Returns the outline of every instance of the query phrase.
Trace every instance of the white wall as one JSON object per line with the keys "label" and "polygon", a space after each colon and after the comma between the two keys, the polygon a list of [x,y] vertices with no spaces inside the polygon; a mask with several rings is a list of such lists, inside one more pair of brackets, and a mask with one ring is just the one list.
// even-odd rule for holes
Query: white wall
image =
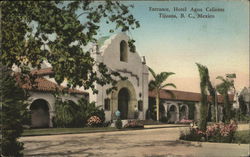
{"label": "white wall", "polygon": [[[47,101],[48,102],[49,112],[50,121],[49,124],[50,127],[53,127],[52,120],[52,119],[55,115],[55,98],[52,93],[46,92],[42,92],[30,91],[29,93],[30,95],[29,100],[28,100],[30,105],[29,104],[28,109],[30,109],[30,106],[32,103],[33,102],[38,99],[42,99]],[[71,100],[75,102],[76,104],[78,100],[79,99],[84,96],[82,95],[74,95],[76,96],[70,95],[62,95],[61,97],[63,101],[66,100]]]}
{"label": "white wall", "polygon": [[[120,61],[120,42],[123,40],[127,42],[128,42],[129,38],[125,33],[120,33],[110,37],[110,38],[105,41],[103,46],[101,47],[100,47],[99,51],[93,51],[92,55],[95,59],[96,61],[101,62],[102,62],[107,65],[108,68],[114,71],[118,71],[123,76],[127,77],[129,81],[133,84],[136,94],[137,101],[139,100],[143,100],[143,112],[140,113],[139,118],[141,119],[145,119],[146,115],[146,111],[148,107],[148,69],[146,65],[142,63],[141,57],[139,56],[137,52],[130,52],[129,46],[127,49],[128,51],[128,58],[127,62],[124,62]],[[90,101],[95,101],[99,107],[99,105],[103,106],[104,104],[104,99],[107,98],[111,98],[109,97],[111,96],[106,94],[106,90],[112,86],[108,85],[104,86],[103,87],[99,85],[95,85],[99,92],[98,95],[93,95],[91,91],[89,94]],[[110,110],[104,113],[106,113],[106,120],[110,120],[111,119],[111,115]],[[141,97],[139,96],[140,94],[141,92]]]}

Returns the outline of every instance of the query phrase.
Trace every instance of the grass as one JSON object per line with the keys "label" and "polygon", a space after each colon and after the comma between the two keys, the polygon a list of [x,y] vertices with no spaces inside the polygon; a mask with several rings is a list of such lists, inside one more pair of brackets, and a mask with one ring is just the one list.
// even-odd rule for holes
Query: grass
{"label": "grass", "polygon": [[22,135],[23,136],[30,136],[45,135],[49,135],[64,134],[68,134],[83,133],[98,132],[113,131],[117,131],[118,129],[110,127],[106,127],[94,128],[86,127],[84,128],[51,128],[35,129],[25,129]]}
{"label": "grass", "polygon": [[235,135],[235,143],[249,144],[250,142],[250,130],[244,130],[242,131],[237,131]]}

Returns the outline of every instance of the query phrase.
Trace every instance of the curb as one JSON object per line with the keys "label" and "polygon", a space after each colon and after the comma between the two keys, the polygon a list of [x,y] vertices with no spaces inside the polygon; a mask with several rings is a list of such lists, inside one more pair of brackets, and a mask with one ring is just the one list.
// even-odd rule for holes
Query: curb
{"label": "curb", "polygon": [[78,134],[93,133],[109,132],[125,131],[143,130],[157,129],[170,128],[186,127],[190,127],[186,125],[181,125],[183,126],[164,126],[158,127],[142,128],[136,128],[122,129],[118,130],[120,129],[115,130],[117,129],[113,130],[98,130],[88,131],[80,132],[82,131],[76,132],[71,132],[59,133],[55,133],[41,134],[27,135],[23,135],[20,137],[25,137],[40,136],[46,136],[61,135],[74,134]]}

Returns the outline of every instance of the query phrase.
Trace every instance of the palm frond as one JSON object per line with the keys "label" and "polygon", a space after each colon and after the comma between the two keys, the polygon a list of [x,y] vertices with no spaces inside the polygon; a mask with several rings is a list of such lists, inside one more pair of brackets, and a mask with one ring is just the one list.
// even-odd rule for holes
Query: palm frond
{"label": "palm frond", "polygon": [[208,77],[210,77],[208,75],[208,71],[207,67],[198,63],[196,63],[196,64],[198,68],[201,81],[202,82],[206,82]]}
{"label": "palm frond", "polygon": [[159,88],[162,89],[165,87],[169,87],[170,86],[174,88],[176,88],[176,85],[172,83],[168,83],[163,85]]}
{"label": "palm frond", "polygon": [[153,69],[152,70],[149,66],[148,68],[153,77],[156,78],[157,75],[156,74]]}
{"label": "palm frond", "polygon": [[151,80],[149,83],[149,90],[151,91],[157,88],[157,84],[155,80]]}
{"label": "palm frond", "polygon": [[172,75],[176,73],[170,72],[161,72],[160,74],[156,76],[156,80],[157,80],[162,83],[165,81],[166,81],[167,78]]}
{"label": "palm frond", "polygon": [[224,82],[226,82],[228,81],[221,76],[217,76],[216,79],[218,79]]}
{"label": "palm frond", "polygon": [[216,86],[216,88],[220,94],[227,93],[233,88],[234,89],[235,89],[234,84],[234,80],[231,80],[225,79],[221,76],[218,76],[217,78],[223,81],[224,82],[222,82]]}

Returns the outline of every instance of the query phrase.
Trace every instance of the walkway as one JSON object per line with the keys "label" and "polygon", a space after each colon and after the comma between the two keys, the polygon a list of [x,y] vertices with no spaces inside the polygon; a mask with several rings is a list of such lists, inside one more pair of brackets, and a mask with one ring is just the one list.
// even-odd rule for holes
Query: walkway
{"label": "walkway", "polygon": [[61,156],[74,157],[94,156],[107,157],[181,157],[183,156],[188,157],[232,157],[247,156],[249,146],[245,144],[237,145],[239,144],[229,144],[209,143],[187,142],[178,141],[180,131],[186,128],[178,128],[167,128],[151,129],[127,131],[106,132],[98,133],[72,134],[64,135],[42,136],[24,137],[20,139],[25,143],[25,156],[50,156],[57,157]]}

